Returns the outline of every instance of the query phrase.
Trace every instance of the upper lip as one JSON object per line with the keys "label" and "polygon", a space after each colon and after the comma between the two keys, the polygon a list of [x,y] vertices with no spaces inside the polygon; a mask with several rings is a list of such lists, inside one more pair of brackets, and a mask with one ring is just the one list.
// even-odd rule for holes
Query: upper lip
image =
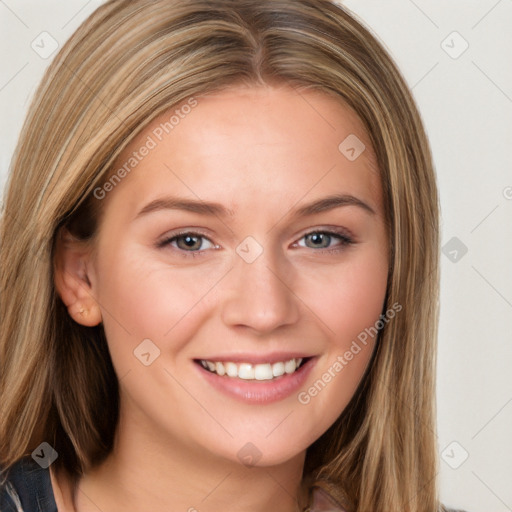
{"label": "upper lip", "polygon": [[293,359],[300,358],[304,359],[313,357],[313,355],[302,352],[275,352],[266,354],[250,353],[238,353],[214,355],[206,357],[197,358],[196,360],[204,360],[214,362],[222,362],[245,363],[256,364],[284,362]]}

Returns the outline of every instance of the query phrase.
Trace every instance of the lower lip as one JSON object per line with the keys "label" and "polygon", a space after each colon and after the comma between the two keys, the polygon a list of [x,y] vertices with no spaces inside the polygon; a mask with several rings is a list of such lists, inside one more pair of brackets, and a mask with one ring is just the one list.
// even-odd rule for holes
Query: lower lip
{"label": "lower lip", "polygon": [[292,374],[286,374],[278,378],[263,381],[253,380],[246,380],[224,376],[208,371],[199,364],[194,363],[201,375],[214,387],[227,395],[248,403],[261,404],[267,404],[282,400],[288,397],[299,390],[306,380],[309,374],[316,362],[316,358],[312,357],[308,361]]}

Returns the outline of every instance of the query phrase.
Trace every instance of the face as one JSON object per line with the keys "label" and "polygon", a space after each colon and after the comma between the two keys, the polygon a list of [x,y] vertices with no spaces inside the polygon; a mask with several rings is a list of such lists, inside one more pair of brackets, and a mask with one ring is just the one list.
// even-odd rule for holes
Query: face
{"label": "face", "polygon": [[101,314],[114,367],[121,384],[121,428],[133,428],[160,445],[182,446],[219,458],[271,466],[298,456],[336,420],[354,394],[374,349],[375,337],[360,335],[375,325],[383,311],[389,263],[381,184],[370,142],[359,119],[351,110],[325,93],[311,91],[299,93],[287,87],[238,87],[198,98],[157,118],[129,144],[115,164],[118,179],[95,193],[104,208],[94,256],[88,266],[90,293]]}

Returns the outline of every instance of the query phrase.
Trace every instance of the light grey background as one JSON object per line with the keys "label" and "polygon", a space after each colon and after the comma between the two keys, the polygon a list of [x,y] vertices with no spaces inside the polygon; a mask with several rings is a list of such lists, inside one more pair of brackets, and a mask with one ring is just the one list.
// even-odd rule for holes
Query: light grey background
{"label": "light grey background", "polygon": [[[441,309],[438,367],[438,442],[441,459],[440,475],[442,498],[446,504],[463,508],[469,512],[512,511],[512,223],[512,15],[512,0],[386,0],[348,0],[343,2],[375,33],[394,57],[411,87],[420,108],[432,146],[441,198],[443,243]],[[52,40],[40,33],[46,31],[61,45],[87,16],[103,2],[96,0],[39,1],[33,0],[0,0],[1,59],[0,76],[0,188],[5,181],[12,153],[30,99],[52,56],[44,59],[30,47],[32,43],[42,52],[48,51]]]}

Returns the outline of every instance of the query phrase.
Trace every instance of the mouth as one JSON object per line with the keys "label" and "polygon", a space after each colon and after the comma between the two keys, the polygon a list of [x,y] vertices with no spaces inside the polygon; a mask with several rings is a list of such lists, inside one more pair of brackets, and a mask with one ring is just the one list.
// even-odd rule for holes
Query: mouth
{"label": "mouth", "polygon": [[202,359],[194,361],[199,364],[206,370],[219,376],[250,381],[266,381],[278,379],[285,375],[290,375],[296,372],[311,358],[307,357],[291,358],[283,361],[260,363],[255,364],[247,362],[219,361],[215,361]]}
{"label": "mouth", "polygon": [[193,359],[200,377],[213,389],[219,391],[223,394],[249,404],[269,404],[290,398],[304,386],[318,359],[318,356],[307,356],[303,354],[291,354],[287,353],[269,356],[257,355],[247,356],[239,355],[214,357],[210,359]]}

